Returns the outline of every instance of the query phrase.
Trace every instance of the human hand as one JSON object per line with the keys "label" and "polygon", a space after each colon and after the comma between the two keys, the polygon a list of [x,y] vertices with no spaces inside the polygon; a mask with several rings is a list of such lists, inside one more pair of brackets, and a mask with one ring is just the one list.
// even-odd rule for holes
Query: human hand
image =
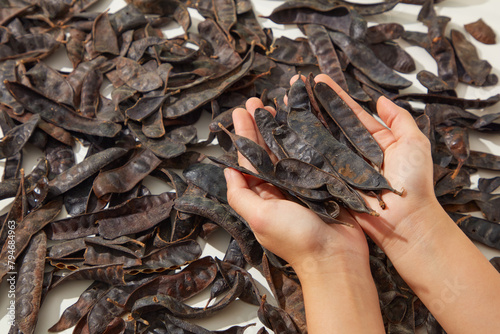
{"label": "human hand", "polygon": [[[323,221],[311,210],[285,198],[277,188],[257,178],[248,175],[244,175],[234,169],[226,169],[225,173],[228,186],[228,202],[249,224],[255,234],[258,241],[265,247],[291,264],[299,276],[323,271],[344,270],[342,263],[349,266],[363,262],[364,267],[368,265],[368,249],[366,239],[362,230],[347,210],[343,210],[337,219],[345,221],[355,227],[336,224],[327,224]],[[250,98],[246,104],[246,109],[238,108],[233,113],[233,120],[236,133],[252,140],[266,149],[274,161],[277,161],[267,147],[255,123],[253,116],[256,109],[265,107],[258,98]],[[251,165],[243,156],[239,155],[239,165],[256,172]],[[274,109],[266,107],[274,115]]]}
{"label": "human hand", "polygon": [[418,222],[431,217],[435,219],[444,213],[434,194],[433,183],[433,171],[430,142],[419,129],[409,112],[399,107],[389,100],[383,97],[377,101],[377,111],[379,116],[388,127],[384,126],[362,108],[327,75],[321,74],[315,78],[315,82],[323,82],[329,85],[352,109],[377,141],[384,152],[384,160],[381,172],[388,180],[392,187],[396,189],[404,189],[404,194],[400,196],[391,192],[384,192],[383,199],[386,205],[386,210],[379,209],[378,200],[372,197],[364,196],[367,203],[381,214],[377,217],[351,212],[366,233],[386,252],[394,254],[391,260],[395,261],[397,257],[403,256],[409,237],[415,241],[432,231],[428,230],[420,231]]}

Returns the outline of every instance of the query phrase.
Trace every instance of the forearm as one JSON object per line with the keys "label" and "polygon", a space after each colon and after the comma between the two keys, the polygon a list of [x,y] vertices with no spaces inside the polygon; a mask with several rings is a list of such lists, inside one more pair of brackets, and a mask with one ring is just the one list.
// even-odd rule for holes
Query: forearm
{"label": "forearm", "polygon": [[400,274],[428,308],[448,333],[493,333],[500,328],[500,276],[475,246],[462,232],[440,207],[436,207],[428,211],[428,216],[412,223],[418,224],[419,237],[411,236],[401,238],[398,247],[385,250],[389,257]]}
{"label": "forearm", "polygon": [[312,271],[304,273],[298,272],[303,290],[306,315],[309,334],[322,333],[385,333],[376,288],[371,275],[367,259],[366,263],[342,263],[338,261],[322,265],[320,274]]}

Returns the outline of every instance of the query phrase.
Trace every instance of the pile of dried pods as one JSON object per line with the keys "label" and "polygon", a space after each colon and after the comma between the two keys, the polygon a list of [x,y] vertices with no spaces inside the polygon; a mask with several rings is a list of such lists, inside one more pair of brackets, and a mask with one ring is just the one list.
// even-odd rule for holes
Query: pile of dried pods
{"label": "pile of dried pods", "polygon": [[[489,107],[500,100],[498,95],[485,100],[468,100],[455,96],[458,81],[477,86],[495,85],[498,80],[487,61],[479,59],[473,45],[458,30],[444,36],[448,18],[436,15],[433,1],[393,0],[367,5],[344,1],[292,1],[277,7],[268,18],[278,23],[298,24],[307,38],[292,40],[285,37],[274,39],[270,29],[262,29],[249,0],[127,0],[128,5],[115,13],[86,11],[98,0],[4,0],[0,2],[0,126],[5,135],[0,142],[0,156],[5,166],[0,187],[0,199],[14,198],[0,221],[0,276],[3,280],[16,270],[16,322],[9,333],[34,333],[39,308],[48,292],[68,280],[95,280],[49,331],[56,332],[75,326],[74,333],[213,333],[188,321],[217,313],[236,299],[255,305],[259,319],[270,330],[281,333],[306,333],[301,287],[292,269],[259,245],[246,223],[228,206],[222,164],[250,173],[237,165],[234,152],[241,151],[259,172],[257,176],[281,188],[290,198],[308,206],[326,221],[335,224],[340,205],[369,214],[377,214],[359,197],[359,191],[393,190],[378,170],[384,160],[381,149],[343,101],[327,86],[308,80],[289,86],[289,80],[301,67],[312,66],[331,76],[363,106],[375,113],[374,102],[383,94],[410,110],[432,143],[435,166],[435,189],[440,201],[469,237],[500,250],[500,196],[490,194],[500,185],[499,178],[479,180],[479,190],[470,189],[470,175],[478,168],[500,170],[500,157],[469,150],[468,131],[499,131],[498,113],[479,117],[465,110]],[[426,326],[430,333],[439,333],[443,330],[375,245],[371,245],[371,264],[388,333],[413,333],[416,327]],[[264,151],[254,143],[230,132],[232,111],[254,95],[279,111],[275,119],[265,110],[257,110],[256,118],[260,131],[279,162],[274,165]],[[425,48],[438,63],[438,75],[422,70],[417,79],[429,90],[428,94],[398,94],[412,83],[395,72],[415,72],[414,60],[395,42],[399,37]],[[428,27],[428,33],[405,31],[400,24],[380,24],[368,28],[365,17],[389,11],[400,2],[423,6],[418,19]],[[223,260],[202,255],[198,237],[206,237],[219,227],[233,236]],[[52,69],[41,60],[63,47],[74,68],[68,75]],[[25,143],[30,142],[44,153],[37,166],[26,176],[21,168]],[[278,306],[268,303],[246,269],[255,266],[266,277]],[[207,111],[212,113],[209,139],[200,143],[193,124]],[[215,137],[226,154],[201,163],[206,157],[196,150],[211,143]],[[176,190],[154,195],[141,183],[148,175]],[[185,300],[209,288],[212,302],[205,308],[190,307]],[[167,39],[161,29],[174,21],[186,31],[183,37]],[[488,43],[494,36],[481,22],[467,28]],[[193,33],[188,6],[206,17]],[[75,163],[75,140],[88,147],[85,160]],[[243,333],[248,327],[235,326],[215,333]],[[113,87],[110,97],[102,96],[102,83],[109,81]],[[463,216],[462,212],[482,211],[486,219]],[[408,101],[425,102],[425,110],[414,109]],[[56,219],[64,206],[70,217]],[[288,107],[282,100],[288,93]]]}

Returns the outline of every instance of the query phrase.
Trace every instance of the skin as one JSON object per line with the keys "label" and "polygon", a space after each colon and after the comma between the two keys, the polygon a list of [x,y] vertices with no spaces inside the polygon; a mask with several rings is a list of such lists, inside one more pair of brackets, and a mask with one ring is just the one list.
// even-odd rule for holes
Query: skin
{"label": "skin", "polygon": [[[430,143],[420,131],[409,113],[385,98],[380,98],[377,103],[378,114],[387,127],[378,122],[355,102],[328,76],[320,74],[314,80],[324,82],[334,89],[355,112],[383,149],[385,157],[382,172],[394,188],[404,190],[402,196],[389,192],[382,193],[387,209],[379,210],[380,218],[343,210],[339,218],[353,224],[354,228],[336,224],[327,225],[310,210],[285,199],[277,188],[231,169],[225,169],[229,204],[247,220],[261,244],[290,263],[297,273],[303,288],[309,333],[384,333],[376,289],[370,273],[367,243],[363,232],[369,235],[388,256],[399,273],[433,314],[448,333],[493,333],[500,328],[500,276],[487,260],[447,215],[434,196]],[[267,149],[252,118],[255,109],[263,106],[260,100],[253,98],[247,101],[246,108],[235,109],[233,116],[236,133],[251,139]],[[377,208],[379,202],[374,197],[364,197],[371,207]],[[252,166],[240,155],[239,164],[253,170]],[[290,222],[300,222],[291,227]],[[265,108],[274,113],[272,107]]]}

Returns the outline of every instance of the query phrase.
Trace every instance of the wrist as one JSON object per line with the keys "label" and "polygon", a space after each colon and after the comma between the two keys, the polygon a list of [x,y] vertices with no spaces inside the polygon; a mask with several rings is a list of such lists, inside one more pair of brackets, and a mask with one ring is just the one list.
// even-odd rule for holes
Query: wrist
{"label": "wrist", "polygon": [[403,261],[415,254],[421,257],[427,254],[433,254],[430,250],[440,246],[437,244],[439,236],[448,235],[447,230],[455,224],[441,206],[437,200],[432,200],[429,204],[422,206],[422,208],[410,214],[402,221],[397,225],[396,237],[391,240],[381,247],[389,257],[393,263]]}
{"label": "wrist", "polygon": [[315,281],[317,283],[322,280],[331,280],[332,277],[346,278],[353,277],[366,277],[371,279],[371,277],[368,254],[365,255],[360,253],[346,250],[347,251],[326,256],[307,256],[302,259],[301,260],[291,264],[300,280],[303,282]]}
{"label": "wrist", "polygon": [[377,291],[370,270],[368,260],[363,257],[353,256],[355,257],[343,255],[333,259],[326,264],[322,263],[318,270],[302,271],[297,272],[302,288],[309,333],[384,333],[384,329]]}

